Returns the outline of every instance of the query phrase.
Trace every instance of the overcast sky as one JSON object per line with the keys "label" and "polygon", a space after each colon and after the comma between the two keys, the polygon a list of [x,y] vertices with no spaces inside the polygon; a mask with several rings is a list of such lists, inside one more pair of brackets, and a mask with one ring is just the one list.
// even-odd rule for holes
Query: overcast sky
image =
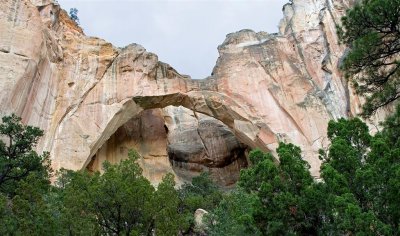
{"label": "overcast sky", "polygon": [[210,75],[218,57],[217,46],[224,41],[226,34],[244,29],[251,29],[255,31],[265,31],[269,33],[274,33],[278,31],[278,24],[282,16],[282,7],[288,0],[192,0],[100,0],[57,0],[68,13],[70,8],[74,7],[78,9],[78,17],[86,35],[100,37],[119,47],[125,46],[131,43],[137,43],[145,47],[149,51],[157,54],[160,60],[173,66],[179,73],[189,75],[194,79],[201,79]]}

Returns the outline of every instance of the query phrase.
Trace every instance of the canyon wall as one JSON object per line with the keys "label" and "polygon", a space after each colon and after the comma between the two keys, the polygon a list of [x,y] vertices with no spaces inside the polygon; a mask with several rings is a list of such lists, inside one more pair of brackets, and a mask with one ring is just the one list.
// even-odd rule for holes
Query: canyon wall
{"label": "canyon wall", "polygon": [[353,0],[294,0],[284,6],[278,33],[272,34],[244,30],[229,34],[218,49],[220,55],[210,76],[200,81],[180,74],[167,64],[158,60],[157,56],[135,43],[120,49],[101,39],[87,36],[53,0],[3,0],[0,4],[0,86],[1,116],[13,112],[22,117],[24,122],[40,127],[45,133],[38,146],[38,151],[50,151],[53,168],[100,170],[103,160],[115,162],[127,157],[127,149],[134,148],[139,151],[144,174],[155,184],[168,172],[175,173],[179,183],[203,171],[210,171],[215,179],[223,185],[230,185],[237,181],[239,170],[247,165],[247,156],[249,149],[257,147],[274,154],[279,141],[292,142],[303,149],[305,159],[311,164],[311,173],[317,177],[320,164],[317,153],[318,149],[328,146],[326,135],[327,122],[331,119],[354,116],[360,111],[360,99],[354,94],[338,69],[346,48],[338,43],[335,27],[346,10],[353,4]]}

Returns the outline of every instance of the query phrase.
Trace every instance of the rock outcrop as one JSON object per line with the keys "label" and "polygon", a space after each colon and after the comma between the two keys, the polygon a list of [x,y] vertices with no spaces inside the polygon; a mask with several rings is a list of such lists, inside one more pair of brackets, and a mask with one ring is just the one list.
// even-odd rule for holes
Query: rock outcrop
{"label": "rock outcrop", "polygon": [[127,149],[134,147],[140,151],[145,174],[156,184],[166,172],[174,171],[182,179],[202,170],[211,170],[214,177],[226,185],[232,184],[237,178],[239,170],[247,165],[246,156],[249,148],[257,148],[274,153],[279,141],[294,142],[304,150],[304,157],[311,165],[311,172],[317,177],[320,163],[315,151],[328,145],[326,138],[327,120],[351,116],[359,112],[360,100],[351,90],[338,69],[345,50],[338,42],[335,26],[348,7],[353,4],[353,0],[294,0],[283,7],[284,17],[280,24],[280,33],[274,34],[244,30],[230,34],[218,48],[220,55],[211,76],[203,80],[192,80],[186,76],[181,75],[167,64],[160,62],[155,54],[146,51],[141,45],[132,44],[120,49],[101,39],[85,36],[83,32],[53,0],[3,0],[0,4],[0,86],[2,90],[0,116],[14,112],[22,117],[24,122],[41,127],[46,133],[40,142],[39,151],[50,151],[54,168],[83,169],[99,170],[103,160],[117,161],[126,156]]}
{"label": "rock outcrop", "polygon": [[194,214],[194,221],[195,225],[194,229],[198,236],[199,235],[206,235],[205,233],[206,229],[205,218],[206,215],[210,213],[205,210],[200,208],[196,210]]}

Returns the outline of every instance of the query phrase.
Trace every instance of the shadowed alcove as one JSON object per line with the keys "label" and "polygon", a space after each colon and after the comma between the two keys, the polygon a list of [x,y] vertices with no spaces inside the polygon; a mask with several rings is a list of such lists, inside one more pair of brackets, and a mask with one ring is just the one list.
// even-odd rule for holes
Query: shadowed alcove
{"label": "shadowed alcove", "polygon": [[209,171],[213,179],[221,186],[228,187],[234,184],[238,180],[240,169],[247,167],[247,155],[250,148],[238,140],[230,129],[220,121],[207,115],[199,114],[183,107],[168,106],[162,109],[158,108],[145,110],[118,128],[94,155],[86,168],[92,171],[101,171],[102,163],[107,160],[112,163],[117,163],[121,160],[127,158],[129,149],[136,149],[141,157],[139,161],[143,169],[143,174],[154,184],[159,183],[165,174],[171,172],[175,174],[178,184],[188,181],[193,177],[204,171]]}

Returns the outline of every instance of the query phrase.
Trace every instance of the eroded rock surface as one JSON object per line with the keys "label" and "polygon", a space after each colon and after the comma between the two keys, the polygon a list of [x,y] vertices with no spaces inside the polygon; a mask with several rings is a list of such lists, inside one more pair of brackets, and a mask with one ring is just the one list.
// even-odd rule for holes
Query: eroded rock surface
{"label": "eroded rock surface", "polygon": [[[250,30],[244,30],[227,35],[226,40],[218,48],[220,56],[211,76],[204,80],[193,80],[181,75],[167,64],[160,62],[155,54],[148,52],[140,45],[132,44],[124,48],[118,48],[101,39],[85,36],[83,32],[53,0],[2,0],[0,4],[0,69],[1,103],[0,116],[14,112],[21,116],[24,122],[41,127],[46,132],[37,149],[50,151],[54,168],[80,169],[89,166],[98,169],[102,159],[116,160],[125,155],[128,146],[133,145],[142,152],[145,172],[154,183],[158,182],[163,173],[172,170],[188,175],[202,168],[216,169],[215,176],[230,184],[238,170],[247,164],[242,157],[247,147],[256,147],[274,153],[279,141],[294,142],[304,150],[304,157],[311,165],[312,174],[318,175],[320,162],[316,154],[317,149],[328,146],[326,137],[327,120],[356,115],[359,111],[361,101],[351,90],[338,69],[345,50],[338,42],[334,27],[348,7],[353,4],[353,0],[295,0],[283,7],[284,15],[277,34],[257,33]],[[170,106],[182,106],[192,111],[180,116],[179,109],[164,108]],[[140,130],[139,134],[126,133],[133,128]],[[193,140],[185,146],[183,136]],[[98,157],[97,164],[91,161],[94,156]],[[169,160],[177,164],[171,167]],[[202,117],[201,113],[213,118]],[[138,119],[145,121],[138,125]]]}
{"label": "eroded rock surface", "polygon": [[209,171],[214,180],[224,186],[229,186],[235,183],[239,177],[239,170],[247,166],[247,156],[249,151],[249,147],[238,140],[230,129],[220,121],[208,116],[201,114],[196,114],[189,110],[182,107],[168,107],[164,110],[165,114],[164,118],[168,133],[168,144],[167,149],[168,155],[175,173],[179,176],[187,180],[201,172]]}

